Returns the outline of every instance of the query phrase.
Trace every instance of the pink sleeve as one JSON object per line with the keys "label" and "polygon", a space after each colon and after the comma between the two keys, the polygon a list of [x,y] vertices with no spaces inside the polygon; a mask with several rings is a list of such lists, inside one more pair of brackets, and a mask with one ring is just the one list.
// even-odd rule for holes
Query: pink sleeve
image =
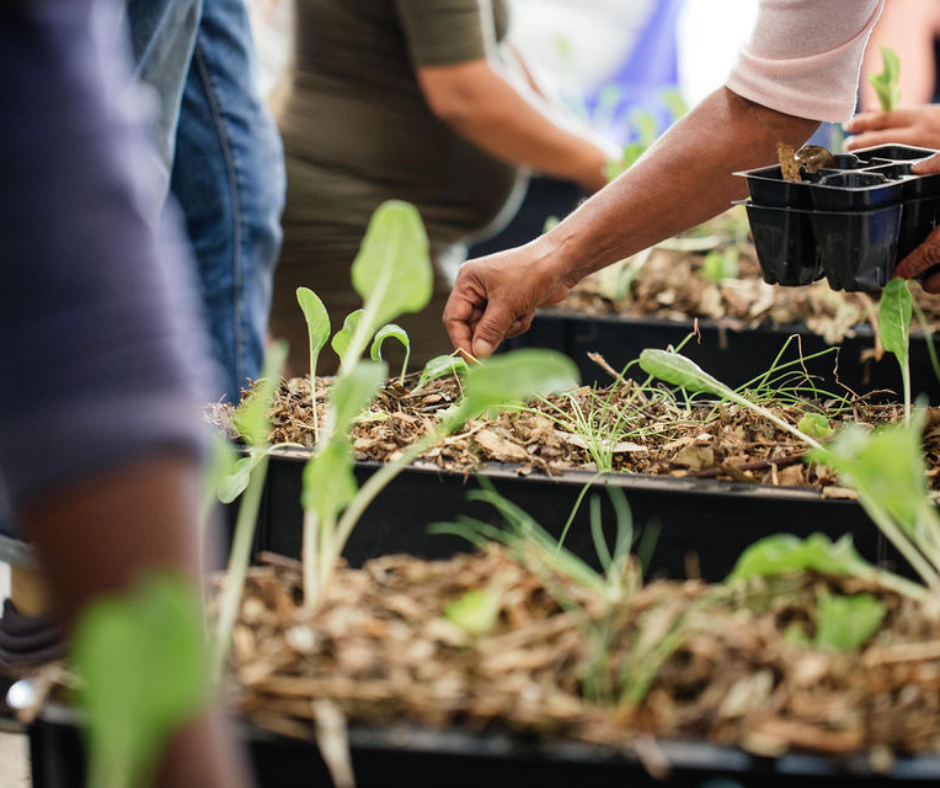
{"label": "pink sleeve", "polygon": [[742,50],[726,84],[729,89],[747,99],[781,112],[814,120],[839,122],[848,119],[854,111],[862,58],[871,32],[881,13],[885,0],[761,0],[759,15],[754,31]]}

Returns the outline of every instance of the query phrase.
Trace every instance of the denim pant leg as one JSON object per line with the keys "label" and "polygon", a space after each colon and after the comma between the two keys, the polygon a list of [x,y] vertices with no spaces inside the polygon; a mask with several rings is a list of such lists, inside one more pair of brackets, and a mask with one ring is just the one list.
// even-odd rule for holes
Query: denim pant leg
{"label": "denim pant leg", "polygon": [[284,201],[285,181],[282,145],[278,131],[260,96],[248,13],[243,0],[204,0],[201,24],[183,98],[171,188],[185,215],[188,232],[198,261],[206,314],[211,332],[213,355],[224,374],[224,388],[217,393],[236,403],[246,380],[259,378],[270,307],[273,272],[281,245],[280,219]]}
{"label": "denim pant leg", "polygon": [[148,86],[156,95],[152,129],[156,166],[160,180],[158,207],[166,197],[175,150],[176,135],[184,86],[189,72],[202,10],[202,0],[125,0],[124,9],[134,63],[134,75],[138,83]]}

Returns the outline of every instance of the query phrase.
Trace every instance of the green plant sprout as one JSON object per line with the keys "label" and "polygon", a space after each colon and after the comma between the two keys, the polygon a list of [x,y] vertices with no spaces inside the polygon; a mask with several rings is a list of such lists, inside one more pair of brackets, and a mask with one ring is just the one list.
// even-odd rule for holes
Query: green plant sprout
{"label": "green plant sprout", "polygon": [[218,682],[221,677],[239,607],[250,557],[269,457],[268,436],[270,431],[269,410],[280,380],[280,372],[287,357],[287,346],[282,340],[271,344],[262,371],[262,378],[249,396],[236,411],[235,422],[248,447],[249,457],[242,460],[239,470],[248,480],[236,520],[233,540],[220,607],[211,665],[213,681]]}
{"label": "green plant sprout", "polygon": [[896,52],[890,47],[882,46],[881,51],[883,63],[883,70],[880,74],[868,74],[868,80],[874,88],[883,112],[889,112],[895,110],[900,105],[901,93],[898,83],[900,72],[900,61]]}
{"label": "green plant sprout", "polygon": [[[317,569],[306,570],[305,605],[314,609],[323,599],[331,581],[335,566],[358,520],[382,489],[416,459],[468,421],[505,402],[573,388],[578,384],[577,368],[568,358],[552,351],[527,349],[502,355],[470,368],[466,371],[462,398],[446,412],[435,427],[403,451],[396,461],[383,464],[352,497],[349,482],[353,462],[347,436],[339,431],[340,419],[335,420],[336,430],[331,430],[327,446],[309,461],[319,469],[304,476],[303,503],[306,517],[310,518],[309,532],[319,534],[318,549],[305,550],[305,557],[316,555]],[[321,522],[319,499],[326,494],[323,485],[316,481],[344,478],[344,495],[329,513],[328,522]],[[373,381],[366,381],[351,386],[349,397],[331,396],[330,410],[349,399],[354,404],[344,405],[347,415],[356,412],[367,398],[366,391]],[[334,441],[343,441],[347,451],[327,451]],[[341,373],[335,391],[349,373]]]}
{"label": "green plant sprout", "polygon": [[766,408],[753,402],[714,378],[689,359],[677,353],[653,349],[646,349],[640,354],[640,367],[650,375],[687,391],[709,394],[734,403],[757,413],[815,449],[821,448],[821,443],[798,429]]}
{"label": "green plant sprout", "polygon": [[911,382],[909,352],[909,335],[913,309],[913,300],[906,280],[892,279],[884,288],[879,306],[878,327],[882,346],[894,355],[900,366],[902,378],[905,414],[905,421],[911,421]]}
{"label": "green plant sprout", "polygon": [[[343,327],[335,333],[331,341],[331,347],[340,359],[341,365],[345,363],[352,339],[360,323],[364,313],[364,309],[358,309],[347,315],[344,321]],[[371,334],[366,339],[367,343],[371,337]]]}
{"label": "green plant sprout", "polygon": [[860,502],[872,520],[905,558],[926,585],[916,593],[909,591],[908,596],[923,601],[940,590],[940,514],[928,493],[921,440],[924,418],[923,412],[915,412],[910,421],[902,425],[887,425],[870,431],[854,424],[841,430],[834,441],[810,454],[810,460],[827,466],[837,472],[841,481],[854,489]]}
{"label": "green plant sprout", "polygon": [[394,323],[390,323],[380,328],[373,339],[370,351],[370,356],[373,361],[377,362],[382,360],[382,347],[385,341],[389,339],[395,339],[405,348],[405,354],[399,379],[399,383],[404,386],[407,368],[411,352],[410,339],[406,331],[401,327]]}
{"label": "green plant sprout", "polygon": [[316,367],[319,354],[329,338],[331,331],[330,319],[326,309],[319,297],[311,290],[305,287],[298,287],[296,293],[298,303],[304,315],[308,327],[309,341],[309,355],[310,379],[314,441],[318,440],[319,431],[316,392]]}
{"label": "green plant sprout", "polygon": [[855,651],[865,644],[879,628],[887,612],[886,604],[870,594],[862,593],[846,596],[830,594],[823,588],[817,594],[817,629],[813,645],[820,649],[837,652]]}
{"label": "green plant sprout", "polygon": [[469,368],[467,362],[461,356],[449,355],[442,355],[430,359],[425,366],[415,387],[417,391],[432,382],[444,376],[465,373]]}
{"label": "green plant sprout", "polygon": [[77,700],[84,713],[85,735],[89,747],[88,788],[145,788],[153,782],[158,761],[171,735],[206,708],[211,695],[206,680],[206,642],[198,594],[188,581],[176,575],[158,575],[144,579],[130,595],[98,600],[83,613],[73,637],[72,660],[81,679]]}
{"label": "green plant sprout", "polygon": [[735,247],[730,247],[723,251],[712,251],[707,254],[703,262],[702,271],[705,278],[710,282],[719,283],[727,279],[736,279],[739,275],[739,250]]}
{"label": "green plant sprout", "polygon": [[408,203],[392,200],[381,205],[373,215],[358,253],[352,265],[352,281],[354,289],[363,298],[364,306],[362,316],[350,338],[342,365],[345,369],[362,357],[371,338],[379,328],[403,314],[419,312],[429,303],[433,289],[433,268],[430,263],[428,238],[417,209]]}

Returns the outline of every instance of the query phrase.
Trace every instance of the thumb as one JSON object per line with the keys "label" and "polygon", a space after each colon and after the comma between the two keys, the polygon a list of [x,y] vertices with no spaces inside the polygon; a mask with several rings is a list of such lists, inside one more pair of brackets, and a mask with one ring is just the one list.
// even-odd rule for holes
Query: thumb
{"label": "thumb", "polygon": [[912,166],[911,170],[914,174],[923,175],[930,175],[940,173],[940,154],[936,154],[926,159],[917,162]]}
{"label": "thumb", "polygon": [[473,342],[473,355],[480,359],[489,357],[506,337],[516,318],[510,309],[503,305],[489,301],[486,310],[474,329]]}

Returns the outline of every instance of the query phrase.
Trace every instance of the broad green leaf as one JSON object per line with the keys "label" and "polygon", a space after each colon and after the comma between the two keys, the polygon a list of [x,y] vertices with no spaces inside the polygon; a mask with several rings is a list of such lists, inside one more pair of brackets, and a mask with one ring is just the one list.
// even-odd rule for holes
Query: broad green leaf
{"label": "broad green leaf", "polygon": [[171,734],[206,708],[209,698],[205,632],[196,590],[180,577],[163,575],[146,579],[131,595],[104,599],[92,605],[82,617],[76,629],[72,650],[73,661],[83,681],[77,698],[86,716],[86,736],[90,747],[89,786],[112,788],[142,788],[152,782],[157,762]]}
{"label": "broad green leaf", "polygon": [[841,480],[881,504],[902,527],[911,532],[937,516],[928,495],[921,441],[923,414],[919,412],[910,425],[886,425],[872,431],[856,426],[844,428],[825,449],[811,453],[810,460],[828,466],[837,472]]}
{"label": "broad green leaf", "polygon": [[706,393],[721,397],[733,396],[734,392],[728,387],[704,371],[695,363],[682,355],[658,349],[644,349],[640,356],[640,366],[648,374],[667,383],[695,392]]}
{"label": "broad green leaf", "polygon": [[792,534],[780,534],[764,538],[750,546],[743,552],[728,579],[734,581],[802,572],[810,570],[836,576],[858,576],[870,573],[871,567],[856,550],[849,535],[844,536],[834,543],[825,535],[817,533],[802,540]]}
{"label": "broad green leaf", "polygon": [[444,610],[445,617],[472,636],[479,637],[489,634],[497,623],[501,607],[500,602],[495,593],[487,589],[475,589],[469,591],[459,599],[447,604]]}
{"label": "broad green leaf", "polygon": [[[308,327],[311,359],[315,360],[329,338],[331,328],[329,316],[325,307],[317,295],[307,287],[298,287],[296,293],[298,303],[304,315]],[[311,370],[311,376],[315,376],[315,370]]]}
{"label": "broad green leaf", "polygon": [[262,379],[256,382],[249,396],[239,405],[234,414],[233,421],[240,435],[250,446],[259,447],[267,443],[269,431],[269,410],[280,382],[280,375],[287,353],[287,344],[280,340],[273,343],[268,351],[262,371]]}
{"label": "broad green leaf", "polygon": [[224,504],[233,503],[246,489],[250,480],[251,473],[257,462],[254,454],[237,460],[229,474],[219,481],[217,488],[218,500]]}
{"label": "broad green leaf", "polygon": [[523,349],[494,357],[481,364],[470,367],[465,376],[463,401],[460,409],[465,419],[475,418],[488,409],[516,400],[527,400],[538,395],[547,395],[575,388],[579,383],[579,376],[575,364],[561,353],[540,349]]}
{"label": "broad green leaf", "polygon": [[405,313],[418,313],[428,305],[433,292],[433,269],[429,253],[428,239],[420,215],[415,207],[407,203],[393,200],[383,204],[374,213],[352,268],[353,287],[362,298],[372,319],[371,331]]}
{"label": "broad green leaf", "polygon": [[902,367],[906,362],[909,349],[909,332],[913,311],[913,303],[907,281],[902,279],[893,279],[883,288],[879,310],[879,334],[883,347],[896,356]]}
{"label": "broad green leaf", "polygon": [[800,420],[797,425],[797,429],[813,438],[822,439],[829,437],[834,433],[829,421],[824,415],[817,413],[806,413]]}
{"label": "broad green leaf", "polygon": [[443,355],[432,358],[428,361],[416,385],[416,389],[420,389],[429,383],[442,377],[453,374],[464,373],[469,368],[466,362],[462,357],[449,355]]}
{"label": "broad green leaf", "polygon": [[387,376],[387,365],[383,362],[360,362],[347,374],[340,376],[336,381],[330,392],[326,430],[326,434],[331,440],[333,435],[346,435],[357,416],[370,405]]}
{"label": "broad green leaf", "polygon": [[354,497],[359,489],[354,472],[354,459],[351,441],[344,435],[337,435],[318,453],[308,460],[304,467],[301,503],[304,510],[314,510],[321,524],[333,522]]}
{"label": "broad green leaf", "polygon": [[894,110],[900,105],[901,91],[898,85],[900,70],[900,59],[894,50],[886,46],[882,46],[881,50],[883,62],[883,71],[878,74],[872,74],[868,76],[868,80],[874,88],[883,112],[888,112]]}
{"label": "broad green leaf", "polygon": [[349,314],[345,319],[342,329],[335,334],[331,341],[331,347],[339,357],[342,363],[345,363],[347,351],[349,347],[351,340],[364,314],[364,309],[359,309]]}
{"label": "broad green leaf", "polygon": [[[221,501],[221,491],[224,486],[229,486],[231,477],[237,472],[237,452],[231,443],[218,432],[212,431],[210,439],[210,455],[204,478],[204,504],[210,506],[218,497]],[[234,497],[238,497],[239,491]]]}
{"label": "broad green leaf", "polygon": [[672,122],[676,121],[688,113],[689,107],[682,94],[678,89],[668,89],[663,92],[662,97],[663,101],[670,113]]}
{"label": "broad green leaf", "polygon": [[865,593],[849,596],[841,596],[821,593],[817,594],[818,618],[815,645],[820,648],[831,651],[853,651],[861,648],[879,628],[886,614],[886,607],[882,602],[872,595]]}

